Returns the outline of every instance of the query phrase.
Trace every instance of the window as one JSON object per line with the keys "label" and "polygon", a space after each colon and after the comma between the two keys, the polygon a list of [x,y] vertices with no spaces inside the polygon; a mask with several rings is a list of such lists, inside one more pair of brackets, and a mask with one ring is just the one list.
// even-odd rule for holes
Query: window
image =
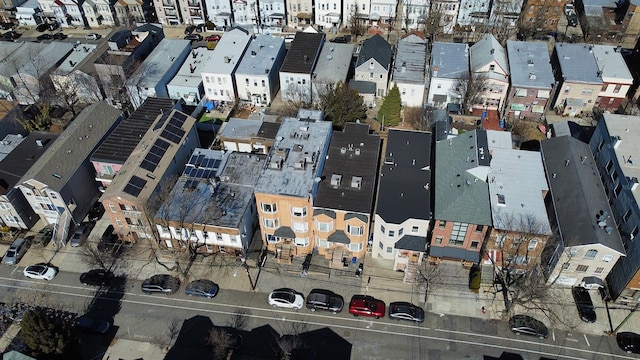
{"label": "window", "polygon": [[435,239],[435,244],[442,244],[443,238],[442,236],[437,236]]}
{"label": "window", "polygon": [[572,86],[568,85],[564,88],[564,94],[569,94],[570,90],[571,92],[571,87]]}
{"label": "window", "polygon": [[307,208],[305,207],[300,208],[298,207],[292,207],[291,212],[291,214],[295,217],[303,217],[307,215]]}
{"label": "window", "polygon": [[413,226],[411,230],[411,233],[415,233],[414,234],[419,232],[419,227],[417,226]]}
{"label": "window", "polygon": [[562,266],[562,270],[568,270],[570,267],[570,263],[568,262],[564,263]]}
{"label": "window", "polygon": [[587,251],[584,256],[584,259],[595,259],[597,255],[598,251],[594,249],[591,249]]}
{"label": "window", "polygon": [[390,230],[388,234],[389,237],[394,237],[395,235],[395,231],[391,230]]}
{"label": "window", "polygon": [[506,204],[505,195],[501,194],[496,194],[497,196],[497,205],[502,206],[506,206]]}
{"label": "window", "polygon": [[393,249],[392,247],[387,247],[386,250],[387,253],[392,253]]}
{"label": "window", "polygon": [[115,205],[110,203],[109,206],[110,211],[115,213],[116,211]]}
{"label": "window", "polygon": [[620,84],[616,84],[614,89],[613,92],[614,93],[619,93],[621,89],[621,85]]}
{"label": "window", "polygon": [[453,227],[451,234],[450,241],[449,239],[449,244],[455,246],[461,246],[464,244],[464,240],[466,236],[466,233],[468,225],[464,223],[454,222]]}
{"label": "window", "polygon": [[617,198],[620,194],[622,189],[622,185],[619,183],[617,184],[616,185],[614,189],[614,193]]}
{"label": "window", "polygon": [[441,229],[445,229],[446,225],[446,221],[439,221],[439,228]]}
{"label": "window", "polygon": [[605,255],[604,254],[602,261],[606,262],[610,262],[613,258],[613,255],[609,254]]}
{"label": "window", "polygon": [[479,244],[479,242],[477,241],[472,241],[471,246],[472,249],[477,249]]}
{"label": "window", "polygon": [[483,230],[484,226],[482,225],[478,225],[477,224],[476,229],[475,231],[479,233],[481,233]]}
{"label": "window", "polygon": [[317,222],[317,227],[319,231],[323,232],[327,232],[333,230],[333,222],[323,223],[325,222]]}
{"label": "window", "polygon": [[593,89],[587,88],[583,88],[582,91],[582,95],[591,96],[593,92]]}
{"label": "window", "polygon": [[116,218],[116,222],[118,227],[123,227],[123,223],[122,223],[121,219]]}
{"label": "window", "polygon": [[386,234],[386,229],[382,224],[380,228],[382,234]]}
{"label": "window", "polygon": [[279,227],[279,220],[277,219],[264,219],[264,226],[267,228],[275,228]]}
{"label": "window", "polygon": [[605,169],[607,173],[610,173],[613,165],[612,160],[609,160],[605,166]]}
{"label": "window", "polygon": [[272,234],[266,234],[266,236],[267,242],[272,243],[276,243],[280,242],[280,239]]}
{"label": "window", "polygon": [[295,245],[298,246],[307,246],[309,243],[309,238],[307,237],[303,237],[305,238],[295,238]]}
{"label": "window", "polygon": [[323,248],[329,248],[331,245],[331,243],[325,239],[322,239],[318,238],[317,241],[318,247]]}
{"label": "window", "polygon": [[625,213],[623,217],[623,221],[626,222],[628,221],[631,215],[631,211],[629,208]]}
{"label": "window", "polygon": [[357,252],[361,251],[363,247],[363,243],[359,242],[361,243],[351,243],[346,246],[348,250],[353,252]]}
{"label": "window", "polygon": [[303,232],[307,232],[308,230],[308,223],[304,222],[293,222],[292,225],[293,231],[296,232],[302,233]]}
{"label": "window", "polygon": [[585,265],[579,265],[576,267],[576,271],[579,272],[586,272],[588,270],[589,266]]}
{"label": "window", "polygon": [[268,213],[276,213],[277,211],[277,205],[276,203],[270,204],[261,203],[261,208],[263,212]]}
{"label": "window", "polygon": [[347,231],[349,234],[358,236],[363,235],[364,230],[364,226],[353,226],[348,224],[347,227]]}
{"label": "window", "polygon": [[604,271],[604,267],[597,267],[594,272],[594,274],[602,274]]}
{"label": "window", "polygon": [[498,247],[502,247],[504,243],[504,241],[506,237],[507,236],[503,234],[499,234],[496,239],[496,244]]}
{"label": "window", "polygon": [[381,250],[384,249],[384,245],[381,240],[380,242],[379,240],[379,247]]}
{"label": "window", "polygon": [[402,228],[398,230],[398,236],[402,236],[403,232],[403,229]]}

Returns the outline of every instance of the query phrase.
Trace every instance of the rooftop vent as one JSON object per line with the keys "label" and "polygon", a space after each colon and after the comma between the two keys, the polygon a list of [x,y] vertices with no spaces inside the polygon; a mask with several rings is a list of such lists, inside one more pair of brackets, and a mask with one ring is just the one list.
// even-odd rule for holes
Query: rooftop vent
{"label": "rooftop vent", "polygon": [[331,185],[334,186],[339,186],[341,182],[342,176],[343,175],[337,174],[332,174],[331,181]]}

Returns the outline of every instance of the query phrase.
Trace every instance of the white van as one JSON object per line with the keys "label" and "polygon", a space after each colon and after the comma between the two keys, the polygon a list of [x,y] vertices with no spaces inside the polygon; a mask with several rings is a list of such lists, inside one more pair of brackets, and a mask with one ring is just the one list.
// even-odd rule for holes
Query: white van
{"label": "white van", "polygon": [[101,36],[101,35],[96,33],[89,33],[85,35],[85,39],[88,40],[97,40],[102,37]]}

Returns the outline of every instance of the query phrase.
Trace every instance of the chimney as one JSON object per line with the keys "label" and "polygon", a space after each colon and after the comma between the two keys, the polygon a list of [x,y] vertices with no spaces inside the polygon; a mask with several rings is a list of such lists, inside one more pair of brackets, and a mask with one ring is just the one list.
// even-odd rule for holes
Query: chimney
{"label": "chimney", "polygon": [[620,146],[621,142],[621,137],[619,136],[615,136],[614,141],[614,149],[616,149]]}
{"label": "chimney", "polygon": [[227,63],[231,62],[230,61],[230,58],[227,56],[224,57],[224,62]]}
{"label": "chimney", "polygon": [[304,62],[307,63],[309,62],[309,57],[308,55],[304,55]]}
{"label": "chimney", "polygon": [[193,64],[190,63],[189,65],[190,67],[190,73],[194,73],[194,72],[196,68]]}

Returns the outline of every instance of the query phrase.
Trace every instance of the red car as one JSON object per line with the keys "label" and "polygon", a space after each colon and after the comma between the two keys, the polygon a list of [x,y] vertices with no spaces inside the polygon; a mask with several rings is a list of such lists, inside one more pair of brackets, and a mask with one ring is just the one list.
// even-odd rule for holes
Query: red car
{"label": "red car", "polygon": [[349,313],[357,317],[358,315],[373,317],[377,319],[385,316],[385,303],[382,301],[370,296],[362,295],[354,295],[351,299],[349,306]]}
{"label": "red car", "polygon": [[215,34],[213,35],[208,36],[204,39],[207,41],[219,41],[221,37],[219,35]]}

